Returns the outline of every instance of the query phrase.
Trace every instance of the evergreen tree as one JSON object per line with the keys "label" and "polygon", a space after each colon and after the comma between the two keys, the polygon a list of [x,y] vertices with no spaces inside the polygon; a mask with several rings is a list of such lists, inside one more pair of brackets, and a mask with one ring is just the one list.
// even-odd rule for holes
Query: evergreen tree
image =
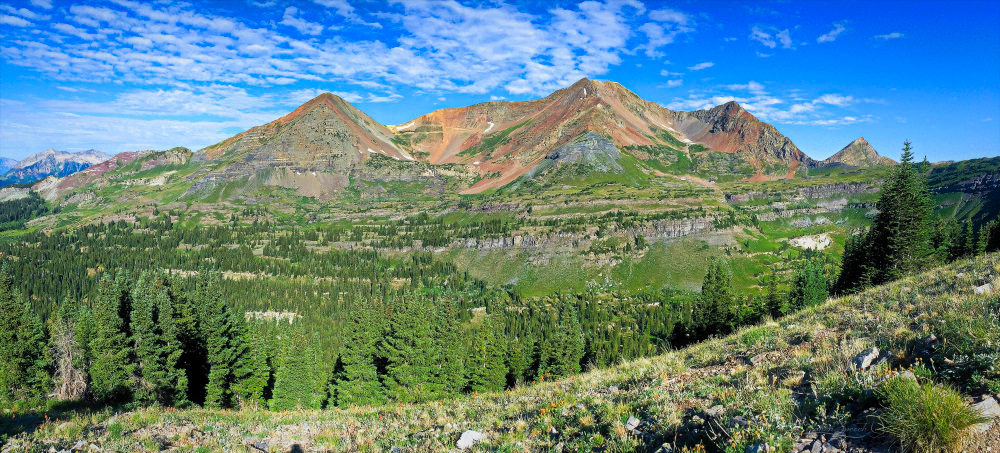
{"label": "evergreen tree", "polygon": [[133,297],[131,320],[132,324],[131,333],[138,367],[135,394],[136,399],[146,402],[155,402],[165,406],[171,406],[185,400],[188,382],[186,374],[177,366],[183,352],[179,341],[170,298],[165,287],[153,274],[147,272],[140,275],[132,291]]}
{"label": "evergreen tree", "polygon": [[244,335],[241,343],[248,346],[246,355],[238,362],[236,374],[240,377],[235,384],[233,391],[237,399],[237,405],[242,408],[250,408],[257,409],[264,403],[272,374],[271,361],[271,347],[264,339],[259,329],[248,327],[244,331]]}
{"label": "evergreen tree", "polygon": [[774,317],[782,316],[788,312],[788,308],[785,302],[786,300],[780,292],[777,285],[778,278],[776,270],[772,269],[772,271],[768,281],[766,296],[766,307],[767,313]]}
{"label": "evergreen tree", "polygon": [[731,273],[726,263],[720,259],[713,259],[709,266],[708,271],[704,279],[700,298],[693,314],[693,328],[697,339],[703,339],[711,335],[726,334],[734,328],[734,312],[735,300],[731,280]]}
{"label": "evergreen tree", "polygon": [[467,387],[468,391],[487,392],[503,390],[506,383],[507,370],[504,364],[504,352],[498,330],[500,328],[493,315],[486,315],[479,326],[474,328],[467,364]]}
{"label": "evergreen tree", "polygon": [[433,320],[433,355],[431,361],[431,391],[443,396],[458,394],[465,386],[465,360],[466,352],[459,324],[454,302],[450,300],[441,300],[435,306]]}
{"label": "evergreen tree", "polygon": [[392,303],[393,311],[388,322],[388,327],[385,338],[381,343],[379,355],[385,360],[386,370],[383,380],[387,396],[397,401],[407,402],[424,400],[435,396],[427,384],[431,382],[432,368],[430,361],[437,354],[434,348],[435,344],[432,337],[431,312],[428,304],[416,298],[398,299]]}
{"label": "evergreen tree", "polygon": [[827,282],[822,270],[822,266],[814,262],[808,262],[805,266],[801,268],[796,272],[792,287],[788,295],[788,305],[791,310],[796,310],[810,306],[818,305],[824,302],[828,298]]}
{"label": "evergreen tree", "polygon": [[219,287],[219,274],[209,273],[202,272],[196,297],[201,306],[201,319],[199,323],[205,339],[208,374],[205,403],[208,408],[233,407],[233,387],[238,381],[237,371],[239,362],[247,352],[247,345],[243,343],[243,319],[232,314],[222,296]]}
{"label": "evergreen tree", "polygon": [[925,177],[918,172],[913,160],[910,143],[905,141],[900,163],[893,170],[888,180],[884,183],[877,206],[879,211],[870,230],[849,240],[843,258],[840,275],[835,286],[838,292],[849,292],[893,280],[926,267],[932,262],[934,254],[931,239],[932,230],[931,223],[933,206]]}
{"label": "evergreen tree", "polygon": [[302,333],[296,330],[289,337],[276,372],[273,396],[270,405],[272,410],[289,410],[311,408],[318,408],[323,403],[316,398],[316,375],[317,363],[315,363],[314,345]]}
{"label": "evergreen tree", "polygon": [[381,404],[386,401],[385,393],[379,380],[379,372],[375,362],[377,345],[382,337],[384,329],[381,322],[382,318],[375,307],[367,304],[354,310],[346,327],[344,340],[340,355],[343,366],[343,370],[331,393],[336,393],[336,406],[343,408],[353,405],[372,405]]}
{"label": "evergreen tree", "polygon": [[93,360],[90,367],[91,385],[93,395],[101,402],[116,402],[127,401],[131,396],[130,390],[134,367],[131,348],[128,339],[127,323],[121,314],[130,309],[129,293],[123,273],[113,280],[108,273],[100,279],[97,295],[94,302],[94,330],[90,345]]}

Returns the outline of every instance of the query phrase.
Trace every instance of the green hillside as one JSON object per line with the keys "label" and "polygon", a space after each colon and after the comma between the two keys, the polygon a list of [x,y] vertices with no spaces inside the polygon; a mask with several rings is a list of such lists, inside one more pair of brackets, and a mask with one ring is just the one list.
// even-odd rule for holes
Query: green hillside
{"label": "green hillside", "polygon": [[[427,403],[284,412],[140,409],[77,410],[53,407],[49,412],[7,413],[2,420],[6,430],[30,429],[7,441],[17,452],[67,448],[79,441],[88,448],[121,451],[244,451],[255,448],[271,451],[440,451],[451,449],[466,430],[475,430],[486,435],[473,451],[741,451],[764,442],[787,451],[811,436],[867,448],[898,445],[881,421],[899,408],[891,389],[904,387],[905,376],[913,376],[921,389],[943,382],[963,395],[1000,394],[1000,371],[994,367],[1000,353],[1000,297],[994,292],[974,290],[984,284],[1000,285],[1000,254],[994,253],[942,267],[852,296],[832,299],[825,304],[682,349],[550,382],[536,382],[502,392],[476,394]],[[980,451],[999,429],[996,425],[983,435],[958,427],[947,428],[959,434],[968,432],[968,451]],[[850,364],[857,355],[875,346],[886,360],[859,371]],[[950,390],[936,390],[943,395],[934,405],[944,411]]]}

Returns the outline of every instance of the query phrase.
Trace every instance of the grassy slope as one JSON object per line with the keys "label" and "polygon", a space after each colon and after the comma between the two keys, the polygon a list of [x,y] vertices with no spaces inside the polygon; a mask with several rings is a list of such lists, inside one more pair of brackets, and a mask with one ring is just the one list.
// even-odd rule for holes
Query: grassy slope
{"label": "grassy slope", "polygon": [[[568,451],[651,451],[664,442],[684,441],[698,425],[695,416],[705,417],[704,408],[723,405],[722,425],[739,415],[750,421],[734,448],[763,441],[788,447],[802,430],[856,424],[865,430],[856,400],[886,369],[865,373],[849,372],[848,361],[858,352],[875,345],[894,352],[899,362],[908,363],[914,342],[932,332],[945,342],[963,340],[995,345],[1000,338],[1000,326],[996,322],[997,296],[974,295],[973,288],[989,281],[1000,285],[1000,254],[991,254],[937,269],[853,296],[828,300],[826,304],[677,351],[552,382],[543,382],[499,394],[463,396],[452,400],[422,404],[294,412],[183,410],[146,409],[118,414],[106,410],[89,413],[50,413],[72,422],[47,422],[32,434],[15,437],[9,446],[37,451],[69,446],[81,438],[113,450],[157,450],[169,447],[192,451],[246,451],[246,446],[262,440],[275,451],[287,451],[297,444],[307,451],[386,451],[397,446],[403,451],[441,451],[452,447],[464,429],[484,431],[489,437],[477,449],[495,451],[536,451],[562,448]],[[639,434],[628,432],[624,422],[633,416],[643,421]],[[2,420],[29,423],[38,418],[6,414]],[[755,357],[756,367],[747,366],[748,357]],[[795,376],[798,371],[806,372],[802,382]],[[726,441],[738,440],[734,430]]]}

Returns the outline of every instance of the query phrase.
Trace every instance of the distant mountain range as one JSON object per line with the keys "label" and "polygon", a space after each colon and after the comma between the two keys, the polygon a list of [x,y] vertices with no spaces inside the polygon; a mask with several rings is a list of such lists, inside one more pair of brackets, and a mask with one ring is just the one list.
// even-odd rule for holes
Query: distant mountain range
{"label": "distant mountain range", "polygon": [[[734,102],[695,112],[674,111],[644,99],[617,83],[583,79],[542,99],[520,102],[491,102],[431,112],[399,125],[382,125],[340,97],[325,92],[277,120],[250,129],[192,154],[197,169],[187,180],[186,195],[199,197],[214,193],[245,194],[260,186],[277,186],[296,190],[301,195],[330,198],[360,179],[395,180],[434,179],[436,187],[468,194],[508,187],[520,179],[545,178],[551,165],[597,165],[603,173],[626,172],[620,161],[631,160],[646,174],[692,174],[708,180],[768,180],[794,178],[812,167],[835,165],[862,166],[890,164],[861,137],[822,163],[809,157],[773,126],[763,122]],[[94,150],[76,154],[49,150],[20,161],[0,180],[3,184],[39,180],[49,175],[61,177],[106,160],[110,157]],[[418,164],[372,173],[372,158]],[[88,173],[87,180],[100,176],[103,170]],[[68,181],[56,186],[67,187],[79,185]],[[579,157],[556,159],[559,155]]]}
{"label": "distant mountain range", "polygon": [[0,175],[6,174],[13,166],[17,164],[16,160],[4,157],[0,157]]}
{"label": "distant mountain range", "polygon": [[[0,186],[9,184],[34,182],[50,176],[63,177],[104,161],[111,157],[107,154],[94,150],[90,150],[76,153],[50,149],[31,155],[5,169],[0,180]],[[5,158],[4,166],[13,161]]]}

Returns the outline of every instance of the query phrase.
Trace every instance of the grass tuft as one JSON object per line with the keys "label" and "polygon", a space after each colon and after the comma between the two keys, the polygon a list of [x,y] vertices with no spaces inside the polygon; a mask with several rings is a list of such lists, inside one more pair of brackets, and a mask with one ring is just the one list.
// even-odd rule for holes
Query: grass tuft
{"label": "grass tuft", "polygon": [[912,379],[896,378],[887,382],[879,388],[878,394],[886,406],[886,412],[880,416],[883,431],[895,437],[898,441],[903,451],[918,453],[947,453],[960,451],[968,435],[969,427],[987,420],[966,403],[962,395],[947,385],[934,384],[929,382],[919,383]]}

